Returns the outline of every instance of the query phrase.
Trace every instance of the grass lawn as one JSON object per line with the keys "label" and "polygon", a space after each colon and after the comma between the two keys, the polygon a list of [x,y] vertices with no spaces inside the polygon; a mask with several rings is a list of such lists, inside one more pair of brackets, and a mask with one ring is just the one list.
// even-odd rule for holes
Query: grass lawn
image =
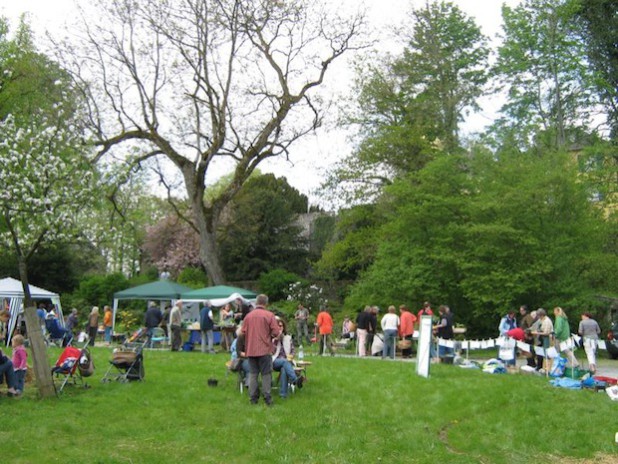
{"label": "grass lawn", "polygon": [[[416,377],[414,363],[340,357],[311,357],[306,386],[286,400],[280,400],[274,391],[275,406],[250,405],[246,392],[242,396],[236,388],[236,374],[225,375],[226,354],[208,355],[192,352],[145,351],[145,382],[101,384],[100,380],[107,369],[111,348],[92,348],[96,369],[94,376],[88,379],[91,389],[67,386],[61,399],[38,400],[32,385],[21,399],[0,397],[2,424],[0,431],[0,463],[244,463],[253,462],[286,463],[477,463],[618,462],[618,447],[613,440],[618,428],[618,403],[611,402],[605,393],[556,389],[544,378],[520,375],[491,375],[447,365],[432,365],[430,379]],[[217,387],[207,387],[207,379],[214,377],[220,381]],[[50,348],[50,359],[55,362],[61,350]]]}

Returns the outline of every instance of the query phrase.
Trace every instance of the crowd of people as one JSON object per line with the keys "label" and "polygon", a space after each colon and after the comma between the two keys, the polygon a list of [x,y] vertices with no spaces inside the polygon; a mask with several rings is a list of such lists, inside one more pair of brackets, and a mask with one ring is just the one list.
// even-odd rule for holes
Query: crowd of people
{"label": "crowd of people", "polygon": [[[334,355],[334,322],[328,307],[321,307],[315,319],[316,335],[310,339],[309,326],[310,310],[300,303],[293,316],[296,332],[295,340],[288,331],[287,321],[268,310],[268,299],[266,295],[259,295],[254,305],[248,305],[241,299],[220,308],[218,322],[210,302],[205,302],[200,311],[201,350],[205,353],[214,353],[214,330],[216,325],[238,327],[235,336],[229,331],[222,342],[231,352],[232,359],[242,358],[241,367],[246,374],[251,403],[257,403],[259,395],[258,378],[261,377],[262,394],[266,403],[271,404],[272,370],[280,372],[279,383],[279,396],[287,398],[290,386],[302,387],[303,378],[294,367],[296,351],[295,342],[303,349],[302,344],[316,342],[322,355]],[[413,338],[423,316],[431,316],[434,336],[447,341],[454,338],[453,314],[448,306],[442,304],[435,315],[428,301],[415,315],[406,305],[389,306],[383,316],[379,317],[380,307],[367,305],[354,319],[344,317],[340,334],[342,339],[356,339],[356,353],[359,357],[378,356],[395,359],[398,347],[403,358],[411,358]],[[571,331],[566,313],[560,306],[553,309],[553,322],[543,307],[531,312],[522,304],[517,318],[516,311],[510,311],[501,318],[498,327],[499,335],[506,340],[526,342],[521,346],[515,343],[502,345],[498,357],[507,364],[514,364],[518,350],[526,359],[528,367],[538,370],[547,369],[547,355],[533,348],[552,349],[564,355],[573,368],[580,367],[570,343]],[[180,351],[182,342],[183,301],[179,300],[172,306],[166,306],[164,312],[156,302],[150,302],[143,321],[146,330],[147,346],[151,346],[155,329],[160,326],[169,339],[171,351]],[[12,339],[13,349],[12,360],[0,351],[0,380],[5,379],[9,396],[18,396],[23,392],[27,354],[23,346],[25,337],[18,332]],[[51,338],[62,341],[63,346],[69,344],[80,328],[77,309],[73,309],[64,324],[60,324],[56,311],[41,304],[37,311],[42,330]],[[578,329],[591,373],[596,371],[596,353],[600,327],[589,313],[583,313]],[[88,332],[90,346],[94,344],[101,324],[98,306],[93,306],[84,325]],[[113,314],[110,306],[104,306],[103,313],[104,341],[109,346],[112,341]],[[442,359],[453,355],[452,344],[431,345],[431,357]],[[526,352],[522,347],[531,347]]]}
{"label": "crowd of people", "polygon": [[[580,364],[575,355],[571,343],[571,330],[566,312],[560,307],[553,308],[554,322],[550,318],[545,309],[540,308],[535,311],[529,312],[527,306],[523,305],[519,309],[520,318],[518,323],[515,311],[509,311],[500,321],[498,329],[500,336],[524,342],[531,347],[530,351],[520,350],[527,361],[528,366],[538,371],[549,369],[547,351],[552,347],[559,353],[565,356],[571,368],[579,368]],[[590,313],[582,313],[578,328],[578,333],[587,358],[589,372],[596,373],[596,353],[601,329]],[[507,364],[514,364],[516,355],[514,347],[512,352],[502,356]],[[542,354],[538,354],[534,347],[540,347]]]}
{"label": "crowd of people", "polygon": [[[430,316],[436,321],[432,325],[432,329],[435,336],[448,340],[453,339],[454,335],[453,315],[449,307],[445,305],[440,306],[436,316],[429,302],[425,302],[420,310],[415,314],[405,305],[400,305],[398,309],[393,305],[389,306],[387,312],[381,319],[378,326],[378,316],[380,309],[376,306],[367,306],[358,315],[356,319],[357,353],[360,357],[379,354],[384,358],[395,358],[397,340],[401,349],[402,358],[410,358],[412,353],[412,342],[414,333],[420,323],[422,316]],[[440,346],[438,354],[440,359],[452,355],[452,348]],[[375,345],[376,337],[381,338],[381,342],[376,345],[382,350],[376,350]],[[382,329],[382,336],[377,332]]]}

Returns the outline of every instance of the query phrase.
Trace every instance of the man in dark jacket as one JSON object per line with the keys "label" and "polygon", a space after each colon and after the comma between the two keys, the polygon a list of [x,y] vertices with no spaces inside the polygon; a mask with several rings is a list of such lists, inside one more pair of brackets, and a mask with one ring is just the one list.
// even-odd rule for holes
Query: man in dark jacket
{"label": "man in dark jacket", "polygon": [[155,302],[150,302],[144,318],[144,324],[146,328],[147,337],[147,341],[146,346],[152,348],[153,346],[152,338],[154,334],[154,328],[158,327],[162,320],[162,313],[160,309]]}
{"label": "man in dark jacket", "polygon": [[371,307],[367,305],[364,310],[359,313],[356,319],[357,329],[357,333],[358,355],[362,357],[366,356],[367,344],[367,340],[369,329],[371,325],[371,313],[370,315]]}
{"label": "man in dark jacket", "polygon": [[214,344],[214,333],[213,331],[214,327],[213,312],[209,301],[207,301],[200,312],[201,347],[203,353],[207,352],[212,354],[216,353],[213,346]]}

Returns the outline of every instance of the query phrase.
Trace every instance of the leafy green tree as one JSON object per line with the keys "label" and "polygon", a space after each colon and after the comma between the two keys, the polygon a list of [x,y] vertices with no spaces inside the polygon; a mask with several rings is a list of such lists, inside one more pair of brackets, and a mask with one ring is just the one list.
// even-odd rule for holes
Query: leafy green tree
{"label": "leafy green tree", "polygon": [[373,261],[378,243],[379,227],[384,216],[379,214],[379,207],[375,205],[360,205],[348,209],[339,211],[335,225],[335,229],[332,240],[326,246],[320,259],[315,263],[314,272],[320,278],[328,280],[355,280]]}
{"label": "leafy green tree", "polygon": [[610,132],[610,137],[615,141],[618,137],[618,14],[618,0],[580,0],[578,13],[582,26],[582,35],[585,41],[588,58],[597,75],[596,83],[601,96],[601,100],[607,109]]}
{"label": "leafy green tree", "polygon": [[78,288],[74,293],[74,297],[84,302],[85,306],[98,306],[102,308],[105,305],[111,305],[114,293],[130,287],[129,280],[121,273],[113,273],[104,275],[94,275],[86,278],[81,281]]}
{"label": "leafy green tree", "polygon": [[478,109],[476,100],[482,93],[487,77],[488,50],[487,41],[476,24],[451,2],[427,2],[410,13],[410,34],[402,55],[394,58],[384,58],[382,63],[373,65],[363,62],[359,67],[357,111],[350,120],[359,127],[360,142],[358,150],[340,163],[328,184],[340,196],[351,190],[357,198],[372,199],[368,194],[378,193],[395,178],[422,168],[440,149],[455,153],[460,147],[460,124],[469,113]]}
{"label": "leafy green tree", "polygon": [[307,269],[308,250],[306,241],[301,235],[301,229],[297,222],[298,216],[308,210],[308,198],[288,184],[285,178],[277,178],[271,174],[249,178],[230,205],[228,218],[220,234],[220,245],[222,265],[230,280],[238,280],[255,279],[264,272],[279,268],[283,268],[298,274],[304,274]]}
{"label": "leafy green tree", "polygon": [[[72,243],[58,242],[43,244],[31,258],[29,262],[29,280],[38,286],[58,293],[62,296],[75,290],[83,276],[99,272],[106,267],[105,260],[99,251],[90,242],[81,241]],[[13,277],[19,279],[17,256],[9,249],[0,250],[0,275]]]}
{"label": "leafy green tree", "polygon": [[594,91],[593,77],[587,61],[584,44],[578,36],[574,21],[578,10],[578,0],[526,0],[516,7],[502,6],[504,40],[498,51],[498,60],[493,70],[499,88],[507,93],[507,103],[501,108],[505,116],[497,122],[496,127],[510,128],[517,142],[524,148],[533,144],[546,146],[550,149],[563,149],[579,141],[577,128],[584,128],[591,120],[591,112],[598,100]]}
{"label": "leafy green tree", "polygon": [[284,300],[288,297],[291,286],[299,282],[304,286],[307,282],[299,276],[299,275],[284,269],[275,269],[262,273],[259,277],[259,285],[260,291],[268,296],[270,301],[277,301]]}
{"label": "leafy green tree", "polygon": [[10,115],[19,121],[22,117],[27,120],[31,114],[44,110],[49,114],[57,113],[54,108],[56,102],[64,101],[62,110],[70,114],[75,108],[72,100],[67,98],[67,85],[69,81],[67,73],[60,68],[58,64],[52,61],[44,55],[37,52],[33,42],[33,35],[29,25],[23,17],[14,34],[10,37],[8,23],[4,18],[0,18],[0,68],[2,72],[0,76],[0,119],[4,120]]}
{"label": "leafy green tree", "polygon": [[487,79],[487,67],[489,51],[487,47],[487,41],[472,18],[468,17],[452,2],[429,2],[422,8],[413,11],[412,15],[414,28],[402,58],[394,65],[394,71],[403,81],[402,89],[405,95],[414,96],[415,116],[423,121],[423,127],[428,128],[425,134],[431,140],[439,140],[446,151],[451,153],[459,149],[459,125],[470,110],[478,109],[477,98],[482,95],[484,85]]}
{"label": "leafy green tree", "polygon": [[595,262],[602,262],[605,269],[611,263],[617,264],[615,251],[610,251],[612,237],[600,210],[589,201],[589,189],[581,180],[577,164],[570,155],[547,153],[541,158],[533,154],[501,152],[499,157],[480,151],[473,156],[441,156],[421,171],[395,183],[386,191],[392,200],[389,217],[381,231],[375,261],[354,286],[346,304],[357,307],[366,304],[419,303],[426,300],[448,304],[455,312],[457,320],[468,324],[474,333],[493,334],[499,316],[507,309],[525,303],[534,306],[568,305],[579,303],[597,292],[616,291],[610,275],[603,280],[595,270]]}
{"label": "leafy green tree", "polygon": [[334,235],[336,226],[336,218],[333,214],[315,213],[319,214],[312,223],[309,240],[309,259],[312,263],[318,261],[322,255],[325,248],[331,241]]}
{"label": "leafy green tree", "polygon": [[179,273],[177,281],[178,283],[197,289],[202,288],[208,285],[208,278],[204,270],[198,267],[186,267]]}
{"label": "leafy green tree", "polygon": [[112,165],[105,168],[101,175],[100,185],[95,204],[89,213],[83,216],[83,237],[97,247],[106,260],[105,272],[121,272],[128,276],[135,276],[148,262],[144,262],[143,251],[149,228],[159,221],[172,210],[163,200],[148,192],[152,185],[149,175],[143,171],[128,174],[125,168]]}

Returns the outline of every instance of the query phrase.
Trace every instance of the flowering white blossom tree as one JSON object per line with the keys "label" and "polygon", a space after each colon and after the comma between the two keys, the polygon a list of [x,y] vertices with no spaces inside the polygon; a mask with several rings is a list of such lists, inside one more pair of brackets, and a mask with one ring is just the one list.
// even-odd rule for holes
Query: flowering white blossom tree
{"label": "flowering white blossom tree", "polygon": [[[84,154],[83,144],[75,127],[54,122],[42,115],[31,115],[28,123],[17,123],[14,116],[10,115],[0,122],[0,230],[0,241],[14,251],[19,264],[19,271],[25,294],[26,321],[33,357],[39,393],[44,397],[54,395],[54,390],[47,355],[34,307],[32,307],[28,287],[28,261],[44,241],[66,238],[79,214],[89,203],[93,194],[90,187],[94,178],[91,166]],[[60,121],[67,117],[59,110]]]}

